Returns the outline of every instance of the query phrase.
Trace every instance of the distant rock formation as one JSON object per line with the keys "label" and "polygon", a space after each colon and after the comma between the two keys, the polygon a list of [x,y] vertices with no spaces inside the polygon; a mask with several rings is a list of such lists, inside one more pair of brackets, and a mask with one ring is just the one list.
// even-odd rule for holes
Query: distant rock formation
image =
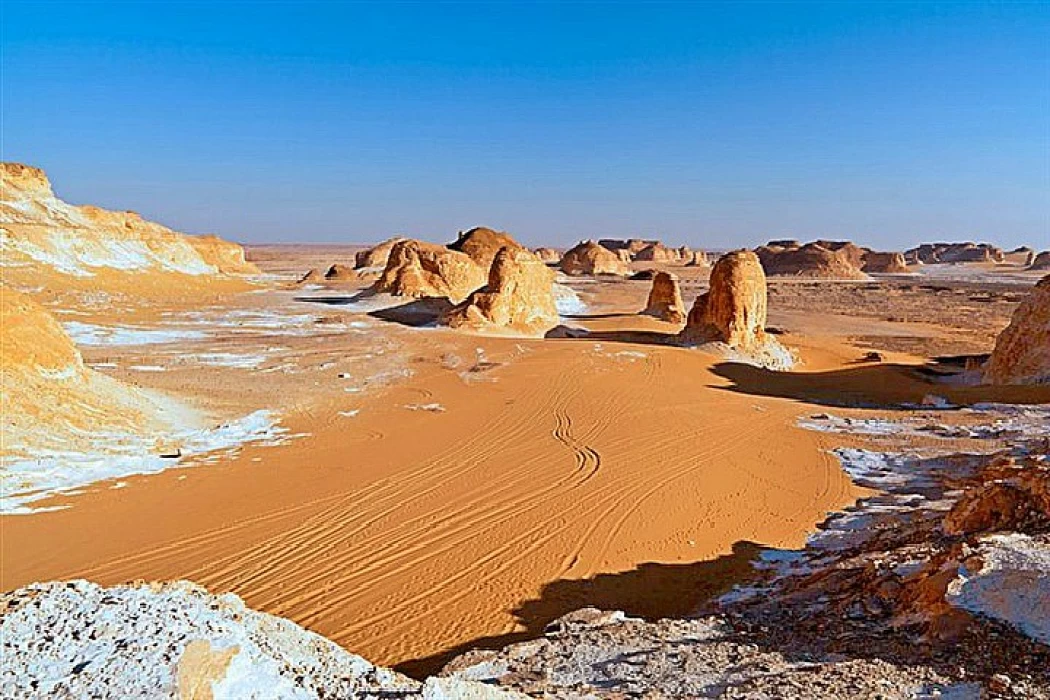
{"label": "distant rock formation", "polygon": [[653,277],[653,282],[643,314],[653,316],[670,323],[680,324],[686,322],[687,314],[680,287],[678,277],[668,272],[658,271]]}
{"label": "distant rock formation", "polygon": [[1050,270],[1050,250],[1046,251],[1043,251],[1034,256],[1032,263],[1030,264],[1029,269],[1038,271],[1043,270]]}
{"label": "distant rock formation", "polygon": [[462,303],[451,310],[444,319],[450,327],[480,331],[507,331],[532,335],[541,335],[558,324],[559,320],[554,291],[554,273],[538,257],[526,250],[509,248],[500,249],[493,261],[486,286],[474,292]]}
{"label": "distant rock formation", "polygon": [[721,343],[743,356],[769,368],[788,369],[793,363],[790,353],[764,331],[767,315],[767,286],[765,273],[757,254],[741,249],[722,256],[712,268],[709,291],[699,296],[688,316],[686,327],[679,337],[688,344]]}
{"label": "distant rock formation", "polygon": [[1006,259],[1004,252],[999,248],[987,243],[962,242],[964,243],[940,243],[924,244],[904,252],[905,257],[909,263],[935,264],[942,263],[977,263],[1002,262]]}
{"label": "distant rock formation", "polygon": [[502,248],[510,248],[514,250],[527,250],[509,235],[511,234],[482,227],[476,227],[469,230],[460,232],[456,241],[448,245],[448,248],[465,253],[483,268],[489,270],[496,255]]}
{"label": "distant rock formation", "polygon": [[628,265],[618,254],[603,246],[593,241],[586,241],[580,243],[565,253],[561,260],[560,265],[563,272],[569,275],[629,275],[630,269]]}
{"label": "distant rock formation", "polygon": [[1038,282],[1028,298],[1015,310],[1010,324],[998,337],[993,351],[984,369],[984,380],[992,384],[1041,384],[1050,383],[1050,275]]}
{"label": "distant rock formation", "polygon": [[354,269],[346,265],[336,263],[330,266],[324,276],[325,280],[330,281],[349,281],[358,279]]}
{"label": "distant rock formation", "polygon": [[674,263],[679,261],[679,256],[677,251],[667,247],[662,242],[657,242],[647,246],[634,255],[634,260],[644,262]]}
{"label": "distant rock formation", "polygon": [[682,245],[676,251],[678,262],[684,264],[688,264],[692,262],[694,258],[694,252],[690,247]]}
{"label": "distant rock formation", "polygon": [[866,251],[863,258],[863,264],[862,271],[866,273],[875,273],[890,274],[907,273],[909,270],[907,263],[903,254],[899,252],[884,252]]}
{"label": "distant rock formation", "polygon": [[137,213],[112,211],[92,206],[73,206],[56,197],[43,170],[17,163],[0,163],[0,218],[4,222],[0,237],[9,271],[20,276],[50,274],[81,278],[97,277],[104,272],[110,274],[171,273],[203,278],[225,275],[257,274],[259,269],[246,261],[242,247],[213,236],[189,236],[145,220]]}
{"label": "distant rock formation", "polygon": [[1035,257],[1035,252],[1032,248],[1025,246],[1021,246],[1004,253],[1004,262],[1027,267],[1032,265]]}
{"label": "distant rock formation", "polygon": [[693,252],[692,258],[686,261],[686,266],[693,267],[709,267],[710,265],[709,257],[705,251],[699,250]]}
{"label": "distant rock formation", "polygon": [[[861,271],[857,261],[859,248],[850,244],[830,242],[814,242],[797,247],[766,245],[755,250],[759,258],[766,274],[770,276],[785,276],[842,280],[865,279],[866,275]],[[835,245],[835,249],[824,246]]]}
{"label": "distant rock formation", "polygon": [[642,250],[652,245],[660,243],[659,241],[655,240],[632,239],[599,239],[598,244],[614,252],[621,251],[626,251],[629,257],[633,259],[636,254]]}
{"label": "distant rock formation", "polygon": [[405,239],[402,237],[397,236],[386,240],[379,244],[369,249],[357,252],[355,258],[355,268],[359,269],[366,268],[382,268],[386,266],[391,251],[396,244]]}
{"label": "distant rock formation", "polygon": [[560,262],[562,255],[560,252],[552,248],[546,247],[542,247],[534,250],[533,252],[540,260],[546,264],[556,264]]}
{"label": "distant rock formation", "polygon": [[836,253],[841,257],[847,260],[853,267],[862,268],[866,251],[850,241],[835,241],[820,239],[813,242],[818,246]]}
{"label": "distant rock formation", "polygon": [[374,291],[413,298],[444,297],[455,303],[461,302],[474,291],[485,285],[487,278],[486,270],[466,254],[444,246],[408,239],[395,244],[390,254],[386,267],[374,286]]}
{"label": "distant rock formation", "polygon": [[325,282],[325,276],[317,268],[312,268],[296,281],[298,285],[313,284],[319,284]]}

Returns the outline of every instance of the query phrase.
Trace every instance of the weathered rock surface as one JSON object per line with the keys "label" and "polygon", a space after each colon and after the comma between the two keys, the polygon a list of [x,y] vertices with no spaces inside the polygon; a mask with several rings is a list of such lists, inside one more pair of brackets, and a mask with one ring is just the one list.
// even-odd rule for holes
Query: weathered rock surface
{"label": "weathered rock surface", "polygon": [[853,244],[837,244],[836,250],[825,246],[834,242],[813,242],[799,247],[777,246],[769,245],[758,248],[756,252],[767,275],[827,279],[865,279],[866,275],[860,270],[857,249]]}
{"label": "weathered rock surface", "polygon": [[357,275],[352,267],[338,263],[330,266],[323,277],[329,281],[349,281],[357,279]]}
{"label": "weathered rock surface", "polygon": [[694,251],[693,254],[692,259],[686,261],[686,266],[701,267],[706,267],[710,266],[709,257],[705,251]]}
{"label": "weathered rock surface", "polygon": [[615,252],[593,241],[586,241],[580,243],[565,253],[560,262],[560,267],[565,274],[572,275],[624,275],[629,274],[630,269],[627,263]]}
{"label": "weathered rock surface", "polygon": [[427,298],[432,297],[447,298],[454,303],[461,302],[474,291],[485,285],[487,280],[487,271],[465,253],[442,246],[409,239],[396,243],[390,254],[387,265],[374,287],[374,291],[413,298]]}
{"label": "weathered rock surface", "polygon": [[534,250],[533,253],[542,261],[546,264],[556,264],[560,262],[562,255],[560,252],[552,248],[546,247],[541,247]]}
{"label": "weathered rock surface", "polygon": [[4,252],[4,264],[20,273],[55,274],[75,278],[95,277],[102,273],[171,273],[199,277],[258,273],[258,268],[245,260],[243,247],[214,236],[188,236],[144,219],[135,212],[107,210],[92,206],[73,206],[57,198],[52,191],[51,184],[42,170],[21,163],[0,163],[3,185],[0,189],[0,245]]}
{"label": "weathered rock surface", "polygon": [[312,268],[303,275],[297,280],[297,284],[301,285],[308,284],[316,284],[323,283],[325,279],[325,275],[321,273],[319,269]]}
{"label": "weathered rock surface", "polygon": [[1027,267],[1033,264],[1036,252],[1031,248],[1026,246],[1021,246],[1004,253],[1003,261],[1008,263]]}
{"label": "weathered rock surface", "polygon": [[1030,270],[1050,270],[1050,251],[1043,251],[1034,256],[1033,260],[1029,267]]}
{"label": "weathered rock surface", "polygon": [[643,248],[634,255],[634,260],[644,262],[674,263],[679,261],[679,255],[677,250],[669,248],[659,241]]}
{"label": "weathered rock surface", "polygon": [[678,324],[684,323],[687,317],[686,309],[682,296],[678,276],[662,271],[656,271],[652,278],[653,282],[643,314],[654,316],[666,322]]}
{"label": "weathered rock surface", "polygon": [[1010,325],[999,334],[995,347],[984,369],[984,380],[993,384],[1040,384],[1050,382],[1050,275],[1038,282],[1026,300],[1015,310]]}
{"label": "weathered rock surface", "polygon": [[709,291],[699,296],[688,316],[687,324],[680,337],[689,344],[721,343],[745,357],[770,368],[785,369],[792,365],[791,354],[764,330],[767,317],[767,286],[764,271],[757,255],[750,251],[742,250],[728,253],[718,260],[712,268]]}
{"label": "weathered rock surface", "polygon": [[907,263],[903,254],[899,252],[885,252],[865,251],[863,258],[863,263],[862,272],[869,273],[896,274],[910,272]]}
{"label": "weathered rock surface", "polygon": [[559,319],[554,290],[555,273],[537,257],[525,249],[507,248],[501,249],[494,259],[486,286],[474,292],[461,304],[450,311],[444,320],[450,327],[482,331],[497,331],[541,335],[558,324]]}
{"label": "weathered rock surface", "polygon": [[460,232],[456,241],[448,245],[450,249],[459,251],[468,255],[485,270],[489,270],[496,255],[502,248],[509,248],[513,250],[527,250],[507,233],[481,227],[477,227],[466,231]]}
{"label": "weathered rock surface", "polygon": [[357,252],[355,256],[355,268],[384,268],[386,265],[393,247],[399,242],[406,239],[402,237],[392,237],[369,249]]}
{"label": "weathered rock surface", "polygon": [[999,248],[987,243],[962,242],[964,243],[941,243],[923,244],[904,252],[906,260],[911,263],[935,264],[942,263],[963,263],[1002,262],[1006,259],[1004,252]]}
{"label": "weathered rock surface", "polygon": [[627,252],[628,257],[632,259],[640,251],[652,245],[660,243],[656,240],[631,239],[599,239],[598,244],[610,250],[615,252],[623,250]]}

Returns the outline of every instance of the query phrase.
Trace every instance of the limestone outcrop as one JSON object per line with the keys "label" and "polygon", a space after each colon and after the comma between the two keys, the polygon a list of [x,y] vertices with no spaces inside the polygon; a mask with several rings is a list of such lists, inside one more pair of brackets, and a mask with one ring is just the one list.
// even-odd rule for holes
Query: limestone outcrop
{"label": "limestone outcrop", "polygon": [[526,250],[507,247],[498,252],[491,267],[487,285],[471,294],[464,302],[446,314],[445,321],[450,327],[478,331],[510,332],[531,335],[541,335],[558,324],[559,316],[555,301],[554,286],[554,273],[538,257]]}
{"label": "limestone outcrop", "polygon": [[751,251],[741,250],[728,253],[717,261],[711,271],[709,291],[699,296],[689,314],[686,326],[679,337],[688,344],[721,343],[742,356],[769,368],[786,369],[792,365],[791,354],[764,330],[767,317],[767,288],[766,277],[758,256]]}
{"label": "limestone outcrop", "polygon": [[325,275],[321,273],[319,269],[312,268],[303,275],[297,280],[297,285],[314,284],[322,284],[325,280]]}
{"label": "limestone outcrop", "polygon": [[693,267],[709,267],[710,265],[709,257],[705,251],[694,251],[691,259],[686,261],[686,266]]}
{"label": "limestone outcrop", "polygon": [[909,263],[935,264],[944,263],[990,263],[1003,262],[1006,254],[999,248],[987,243],[961,242],[963,243],[940,243],[924,244],[908,250],[904,254]]}
{"label": "limestone outcrop", "polygon": [[[865,279],[866,275],[860,269],[857,259],[857,252],[852,244],[835,244],[828,242],[815,242],[796,247],[773,245],[763,246],[755,250],[767,275],[842,280]],[[828,245],[838,245],[834,249]]]}
{"label": "limestone outcrop", "polygon": [[1008,327],[1001,332],[996,341],[994,349],[984,369],[984,380],[993,384],[1041,384],[1050,383],[1050,275],[1038,282],[1027,299],[1016,309]]}
{"label": "limestone outcrop", "polygon": [[351,281],[357,279],[357,275],[352,267],[337,263],[329,267],[324,276],[325,280],[330,281]]}
{"label": "limestone outcrop", "polygon": [[102,287],[113,275],[169,274],[206,279],[218,276],[256,274],[259,270],[246,260],[243,248],[214,236],[192,236],[176,232],[160,224],[148,221],[135,212],[106,210],[98,207],[70,205],[55,196],[51,184],[42,170],[21,163],[0,163],[0,244],[11,283],[14,277],[30,279],[58,275],[62,278],[94,278],[95,286]]}
{"label": "limestone outcrop", "polygon": [[464,253],[486,270],[490,268],[494,259],[499,251],[504,248],[509,248],[513,250],[527,250],[505,232],[497,231],[483,227],[476,227],[466,231],[460,232],[456,241],[448,245],[448,248]]}
{"label": "limestone outcrop", "polygon": [[634,256],[634,260],[644,262],[671,263],[679,262],[679,255],[677,250],[669,248],[659,241],[648,246],[637,252]]}
{"label": "limestone outcrop", "polygon": [[394,245],[385,268],[373,288],[377,292],[413,298],[444,297],[455,303],[461,302],[474,291],[485,285],[487,280],[487,271],[467,254],[444,246],[408,239]]}
{"label": "limestone outcrop", "polygon": [[662,271],[657,271],[652,278],[653,282],[643,314],[653,316],[663,321],[676,324],[685,323],[687,316],[686,308],[682,296],[678,276]]}
{"label": "limestone outcrop", "polygon": [[625,275],[630,273],[629,265],[615,252],[593,241],[586,241],[580,243],[565,253],[560,262],[560,268],[566,275]]}
{"label": "limestone outcrop", "polygon": [[393,247],[399,242],[406,239],[402,237],[392,237],[369,249],[357,252],[355,258],[355,268],[359,269],[366,268],[384,268],[386,265]]}
{"label": "limestone outcrop", "polygon": [[896,274],[903,273],[907,273],[909,270],[907,263],[903,254],[899,252],[884,252],[866,251],[863,257],[863,264],[862,271],[866,273]]}

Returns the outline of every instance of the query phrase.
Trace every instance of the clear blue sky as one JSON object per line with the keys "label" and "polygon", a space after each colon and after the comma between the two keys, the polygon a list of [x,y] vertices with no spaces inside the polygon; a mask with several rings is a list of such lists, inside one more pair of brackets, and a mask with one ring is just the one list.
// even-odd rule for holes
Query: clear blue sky
{"label": "clear blue sky", "polygon": [[933,239],[977,239],[1050,248],[1050,3],[934,3],[518,4],[202,2],[30,2],[3,0],[3,158],[44,166],[61,196],[73,202],[132,209],[188,232],[213,232],[242,241],[369,241],[400,232],[441,241],[476,223],[507,229],[528,243],[569,243],[581,237],[642,235],[713,247],[756,244],[773,237],[847,237],[885,249]]}

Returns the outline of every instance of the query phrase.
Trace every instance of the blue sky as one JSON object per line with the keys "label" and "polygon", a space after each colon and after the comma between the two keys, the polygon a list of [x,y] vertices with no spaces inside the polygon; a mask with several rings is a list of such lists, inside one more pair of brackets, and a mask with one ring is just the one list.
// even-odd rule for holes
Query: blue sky
{"label": "blue sky", "polygon": [[532,3],[30,2],[3,0],[3,158],[42,166],[67,201],[131,209],[188,232],[213,232],[242,241],[372,241],[400,232],[440,241],[476,223],[506,229],[528,243],[569,243],[583,237],[639,235],[710,247],[753,245],[774,237],[848,237],[880,248],[901,248],[926,239],[975,239],[1050,248],[1050,3]]}

